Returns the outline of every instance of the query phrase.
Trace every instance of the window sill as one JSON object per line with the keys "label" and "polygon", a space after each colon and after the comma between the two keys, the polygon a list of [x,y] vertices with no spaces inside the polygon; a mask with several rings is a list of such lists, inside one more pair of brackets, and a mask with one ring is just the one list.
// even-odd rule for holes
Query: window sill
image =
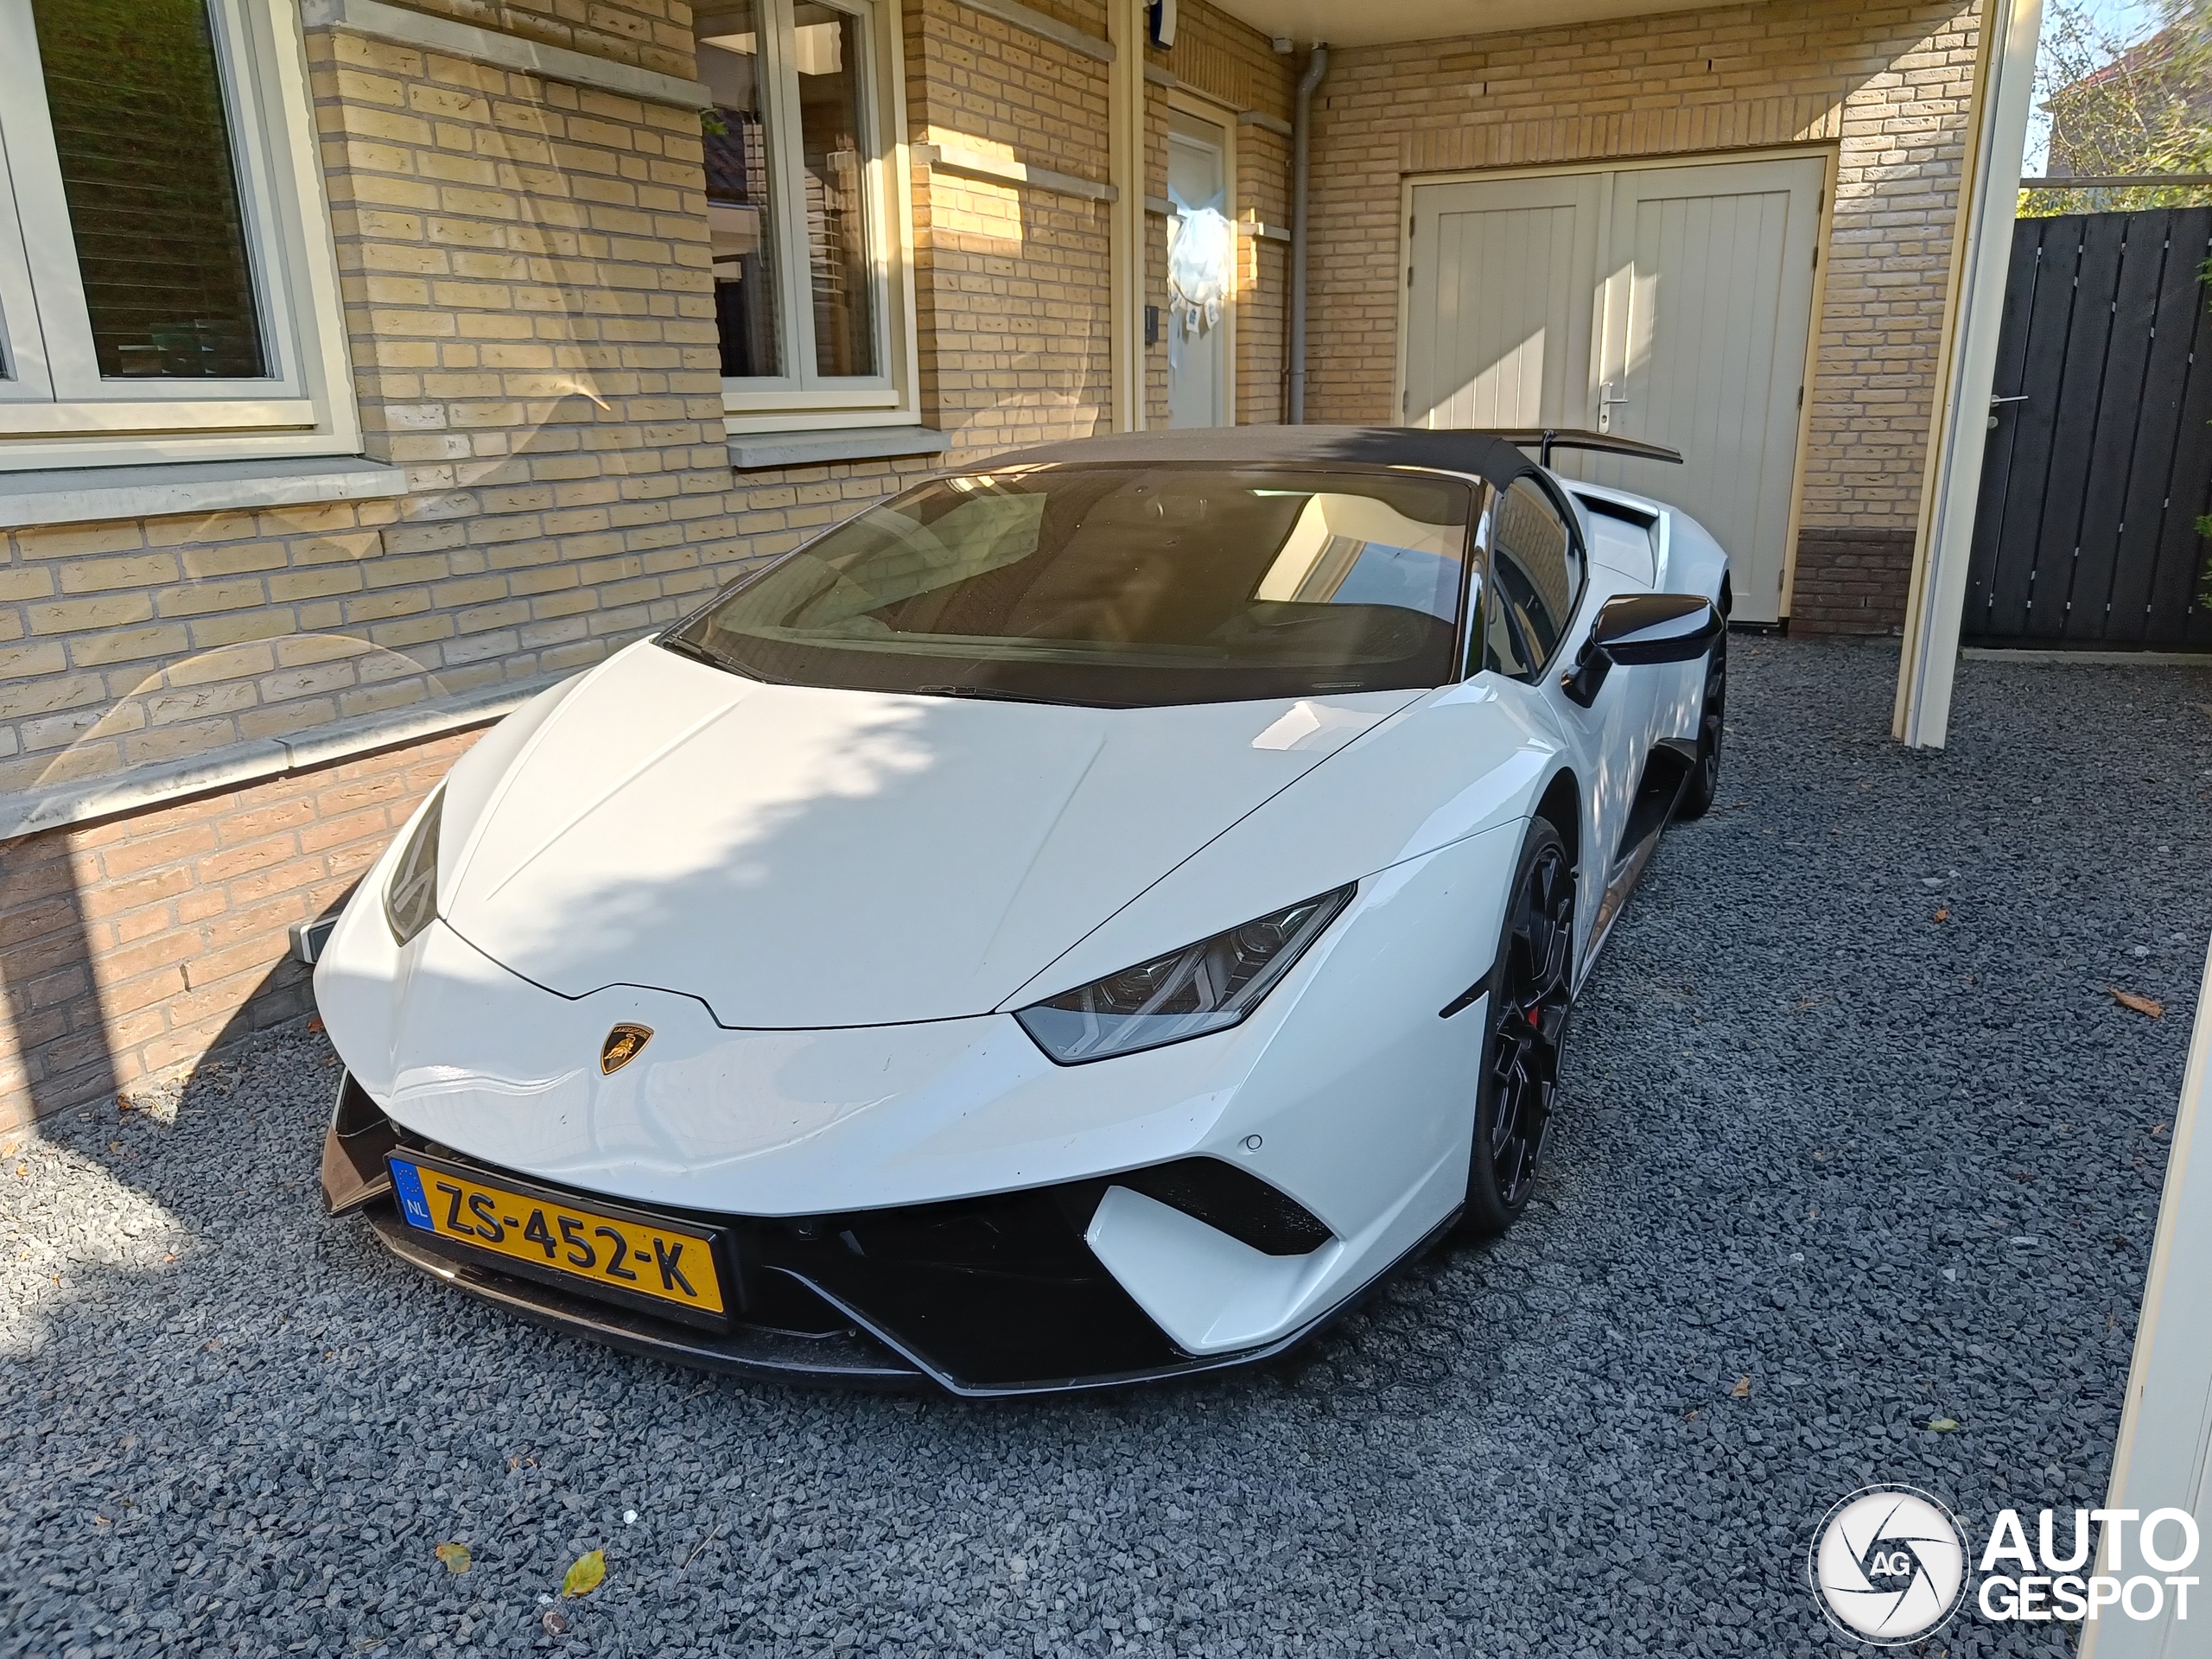
{"label": "window sill", "polygon": [[941,454],[950,448],[950,437],[939,431],[916,425],[832,431],[747,434],[728,438],[728,448],[733,471],[745,473],[821,466],[883,458]]}
{"label": "window sill", "polygon": [[393,497],[407,493],[406,474],[398,467],[359,457],[272,459],[41,470],[0,474],[0,530]]}
{"label": "window sill", "polygon": [[0,796],[0,845],[14,838],[117,816],[328,765],[347,759],[494,722],[567,677],[566,672],[509,683],[309,728],[282,739],[252,740],[188,757],[42,790]]}

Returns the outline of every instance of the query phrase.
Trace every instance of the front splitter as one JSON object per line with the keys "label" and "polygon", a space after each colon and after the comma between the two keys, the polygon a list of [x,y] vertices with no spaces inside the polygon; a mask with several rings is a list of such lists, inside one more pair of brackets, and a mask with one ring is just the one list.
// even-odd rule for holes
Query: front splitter
{"label": "front splitter", "polygon": [[370,1206],[365,1217],[382,1244],[402,1261],[459,1290],[532,1319],[639,1355],[764,1380],[823,1382],[871,1388],[901,1388],[932,1381],[926,1373],[855,1330],[814,1336],[741,1324],[721,1338],[498,1272],[429,1244],[388,1202]]}
{"label": "front splitter", "polygon": [[1174,1379],[1255,1363],[1283,1353],[1315,1332],[1326,1319],[1263,1347],[1110,1373],[999,1385],[978,1385],[900,1354],[871,1327],[873,1321],[825,1286],[785,1269],[775,1268],[854,1321],[854,1329],[817,1335],[738,1324],[721,1338],[583,1298],[486,1268],[431,1244],[387,1203],[369,1207],[365,1217],[383,1246],[408,1264],[456,1289],[531,1319],[638,1355],[759,1380],[896,1390],[928,1383],[964,1397],[1014,1397],[1104,1389]]}

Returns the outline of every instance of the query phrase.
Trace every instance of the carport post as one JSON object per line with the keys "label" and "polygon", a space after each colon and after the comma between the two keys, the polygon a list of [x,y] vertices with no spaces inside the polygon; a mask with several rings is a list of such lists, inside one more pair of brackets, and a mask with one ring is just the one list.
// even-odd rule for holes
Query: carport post
{"label": "carport post", "polygon": [[2002,309],[2043,7],[2041,0],[1983,0],[1981,36],[1936,378],[1941,392],[1931,426],[1893,719],[1893,735],[1910,747],[1940,747],[1945,742]]}
{"label": "carport post", "polygon": [[[2179,1572],[2199,1581],[2190,1593],[2187,1623],[2177,1619],[2175,1599],[2169,1587],[2159,1618],[2139,1621],[2107,1609],[2104,1617],[2088,1624],[2080,1659],[2173,1659],[2205,1649],[2189,1633],[2212,1621],[2212,1559],[2204,1547],[2212,1543],[2212,1122],[2206,1096],[2212,1092],[2212,958],[2209,957],[2179,1105],[2173,1122],[2168,1164],[2106,1504],[2147,1516],[2170,1507],[2194,1516],[2201,1538],[2196,1560]],[[2159,1574],[2145,1560],[2138,1534],[2128,1530],[2119,1541],[2126,1554],[2117,1575]],[[2163,1526],[2154,1546],[2166,1557],[2179,1554],[2183,1533],[2171,1521]],[[2100,1540],[2095,1573],[2113,1574],[2113,1539],[2108,1528]]]}

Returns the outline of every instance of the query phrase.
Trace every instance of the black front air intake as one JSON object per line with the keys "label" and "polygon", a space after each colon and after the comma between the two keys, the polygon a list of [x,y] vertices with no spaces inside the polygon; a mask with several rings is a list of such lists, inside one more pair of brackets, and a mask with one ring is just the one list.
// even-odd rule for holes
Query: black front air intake
{"label": "black front air intake", "polygon": [[939,1377],[974,1389],[1058,1387],[1072,1379],[1163,1374],[1191,1363],[1093,1255],[1083,1236],[1107,1188],[1121,1185],[1179,1210],[1269,1255],[1304,1255],[1330,1239],[1330,1230],[1301,1205],[1248,1172],[1214,1158],[1195,1157],[1105,1178],[965,1200],[753,1225],[747,1244],[763,1269],[790,1275]]}
{"label": "black front air intake", "polygon": [[1276,1256],[1304,1255],[1326,1243],[1332,1236],[1329,1229],[1301,1205],[1246,1170],[1212,1157],[1195,1157],[1115,1176],[1107,1185],[1122,1185],[1185,1213],[1265,1254]]}

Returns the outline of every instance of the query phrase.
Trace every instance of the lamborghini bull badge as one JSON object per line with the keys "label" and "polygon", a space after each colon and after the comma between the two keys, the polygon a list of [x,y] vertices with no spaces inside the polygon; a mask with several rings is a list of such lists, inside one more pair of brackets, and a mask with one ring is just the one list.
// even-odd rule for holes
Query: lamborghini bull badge
{"label": "lamborghini bull badge", "polygon": [[642,1051],[653,1034],[650,1027],[623,1022],[613,1027],[607,1034],[601,1052],[601,1073],[610,1075],[625,1066]]}

